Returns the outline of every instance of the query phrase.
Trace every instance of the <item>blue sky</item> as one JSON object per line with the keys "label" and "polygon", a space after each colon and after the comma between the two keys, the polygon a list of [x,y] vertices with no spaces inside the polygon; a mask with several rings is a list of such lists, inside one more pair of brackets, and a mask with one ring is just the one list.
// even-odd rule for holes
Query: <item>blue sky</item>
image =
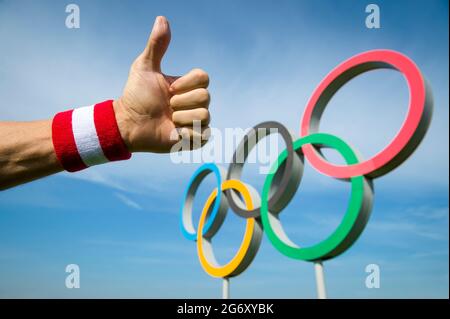
{"label": "blue sky", "polygon": [[[374,208],[367,228],[353,247],[337,259],[324,263],[328,296],[336,298],[387,298],[448,297],[449,269],[448,197],[449,129],[448,1],[376,1],[381,10],[381,30],[367,29],[364,22],[366,1],[126,1],[74,1],[81,9],[81,29],[66,29],[65,1],[4,1],[0,2],[0,97],[0,120],[30,120],[50,117],[61,110],[118,97],[126,80],[129,66],[145,44],[155,16],[166,15],[171,23],[172,41],[163,63],[163,72],[170,74],[181,74],[199,66],[210,73],[212,125],[222,130],[231,127],[247,128],[266,120],[278,120],[297,133],[304,106],[315,87],[332,68],[355,53],[378,48],[394,49],[406,54],[415,61],[431,84],[435,102],[434,116],[428,134],[414,155],[394,172],[376,180]],[[136,297],[215,298],[221,295],[221,281],[207,276],[198,263],[195,244],[184,239],[179,230],[178,215],[181,197],[190,176],[200,164],[173,164],[168,155],[135,154],[131,160],[92,168],[76,174],[63,173],[0,193],[0,297]],[[342,137],[367,157],[379,151],[396,132],[406,112],[408,93],[402,76],[394,71],[381,70],[361,75],[337,93],[324,114],[321,129]],[[281,215],[288,233],[297,243],[307,245],[319,241],[335,228],[345,208],[349,190],[348,184],[325,177],[308,167],[297,195]],[[264,237],[259,253],[247,271],[231,281],[231,297],[315,298],[314,267],[309,263],[292,260],[279,254]],[[244,229],[244,222],[230,213],[213,244],[219,261],[225,262],[237,248]],[[77,263],[81,269],[81,289],[65,289],[65,265]],[[381,288],[372,290],[365,287],[365,265],[376,263],[381,267]],[[261,189],[264,176],[258,175],[258,165],[247,165],[242,179]],[[207,195],[215,185],[210,177],[202,186],[195,202],[195,221]]]}

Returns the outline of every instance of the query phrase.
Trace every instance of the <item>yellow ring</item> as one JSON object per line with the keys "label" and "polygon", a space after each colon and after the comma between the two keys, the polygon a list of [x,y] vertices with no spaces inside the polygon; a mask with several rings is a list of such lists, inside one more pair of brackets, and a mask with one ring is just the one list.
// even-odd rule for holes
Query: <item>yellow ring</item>
{"label": "yellow ring", "polygon": [[[236,272],[249,251],[255,233],[254,231],[256,222],[254,218],[250,218],[246,219],[246,228],[244,236],[238,251],[232,259],[226,264],[222,266],[218,265],[216,261],[212,262],[205,257],[204,248],[205,243],[210,245],[210,238],[205,238],[203,235],[203,227],[210,207],[217,195],[217,187],[210,195],[206,202],[199,220],[197,235],[197,249],[200,263],[204,270],[210,275],[214,277],[230,277],[238,274]],[[239,192],[243,197],[247,210],[253,210],[254,206],[251,194],[247,187],[240,180],[225,180],[221,186],[221,190],[233,189]]]}

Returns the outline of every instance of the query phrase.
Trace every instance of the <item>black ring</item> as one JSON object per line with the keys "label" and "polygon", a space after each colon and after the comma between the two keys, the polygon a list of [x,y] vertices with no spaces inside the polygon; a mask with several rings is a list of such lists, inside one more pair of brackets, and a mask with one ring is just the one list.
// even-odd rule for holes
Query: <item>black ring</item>
{"label": "black ring", "polygon": [[[259,124],[255,126],[246,134],[234,153],[233,157],[228,169],[227,180],[234,179],[240,179],[244,163],[253,147],[264,137],[274,133],[279,133],[285,141],[288,155],[286,160],[275,177],[268,204],[271,212],[276,213],[280,212],[289,202],[293,198],[294,193],[285,192],[286,189],[297,189],[303,174],[303,154],[294,152],[292,136],[284,125],[278,122],[272,121],[267,121]],[[236,192],[232,190],[225,191],[229,206],[238,216],[246,218],[256,218],[260,216],[260,206],[256,207],[252,210],[247,210]]]}

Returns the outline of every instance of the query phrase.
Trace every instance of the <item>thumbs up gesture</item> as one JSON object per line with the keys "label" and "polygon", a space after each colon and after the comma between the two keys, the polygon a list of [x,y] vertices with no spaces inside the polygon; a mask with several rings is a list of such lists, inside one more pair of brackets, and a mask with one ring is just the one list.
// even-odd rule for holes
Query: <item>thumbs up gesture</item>
{"label": "thumbs up gesture", "polygon": [[170,76],[161,72],[161,62],[170,42],[171,35],[168,21],[159,15],[156,19],[146,47],[132,64],[127,82],[122,96],[113,103],[117,121],[121,135],[131,152],[169,152],[172,146],[178,141],[177,128],[184,128],[183,137],[194,138],[194,134],[200,134],[192,129],[193,121],[201,121],[202,132],[207,128],[210,118],[208,108],[210,97],[207,88],[209,81],[208,74],[199,69],[194,69],[182,76]]}

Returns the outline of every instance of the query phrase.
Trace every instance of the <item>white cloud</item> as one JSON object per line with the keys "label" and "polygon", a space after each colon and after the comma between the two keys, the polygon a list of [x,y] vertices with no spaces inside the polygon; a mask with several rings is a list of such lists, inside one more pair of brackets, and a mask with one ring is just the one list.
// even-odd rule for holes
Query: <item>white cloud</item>
{"label": "white cloud", "polygon": [[428,225],[424,225],[418,222],[393,220],[386,220],[384,221],[371,221],[367,227],[372,230],[380,232],[389,233],[404,233],[422,237],[433,240],[440,241],[449,241],[448,234],[443,234],[440,228],[437,232],[436,228]]}
{"label": "white cloud", "polygon": [[138,210],[142,210],[142,207],[137,203],[128,197],[123,194],[119,193],[115,193],[115,196],[119,199],[126,205],[134,209]]}
{"label": "white cloud", "polygon": [[414,258],[424,258],[428,259],[434,257],[448,256],[449,252],[447,251],[441,250],[438,250],[434,251],[420,253],[417,253],[411,256]]}
{"label": "white cloud", "polygon": [[420,218],[431,220],[441,220],[449,217],[449,208],[447,207],[436,207],[424,206],[420,206],[418,207],[414,207],[407,209],[407,213]]}

